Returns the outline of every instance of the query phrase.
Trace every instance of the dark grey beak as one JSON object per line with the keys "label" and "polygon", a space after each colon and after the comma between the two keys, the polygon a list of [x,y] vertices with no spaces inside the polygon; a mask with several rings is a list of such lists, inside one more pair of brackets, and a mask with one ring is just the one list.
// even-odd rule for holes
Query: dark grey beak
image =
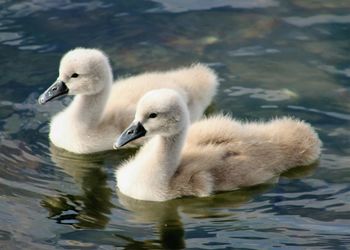
{"label": "dark grey beak", "polygon": [[145,136],[147,131],[145,129],[141,123],[139,122],[131,124],[121,135],[120,135],[115,143],[114,142],[113,148],[116,149],[117,149],[125,145],[130,142],[135,140],[138,138]]}
{"label": "dark grey beak", "polygon": [[66,85],[63,81],[57,81],[51,85],[43,94],[41,94],[38,100],[39,104],[44,104],[49,101],[63,95],[67,94],[69,91],[69,90]]}

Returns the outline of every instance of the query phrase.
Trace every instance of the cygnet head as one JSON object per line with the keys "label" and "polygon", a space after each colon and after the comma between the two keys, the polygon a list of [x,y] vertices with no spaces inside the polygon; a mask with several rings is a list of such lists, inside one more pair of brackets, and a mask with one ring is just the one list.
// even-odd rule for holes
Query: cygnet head
{"label": "cygnet head", "polygon": [[59,75],[55,83],[50,86],[39,98],[39,103],[43,104],[62,95],[92,95],[100,92],[108,85],[112,84],[112,71],[107,56],[101,51],[97,49],[77,48],[68,52],[62,57],[59,68]]}
{"label": "cygnet head", "polygon": [[159,89],[147,92],[139,101],[136,109],[135,118],[131,125],[119,136],[113,148],[119,148],[136,139],[145,136],[150,137],[156,135],[160,135],[165,137],[169,137],[186,131],[189,121],[189,113],[183,97],[177,92],[171,89]]}

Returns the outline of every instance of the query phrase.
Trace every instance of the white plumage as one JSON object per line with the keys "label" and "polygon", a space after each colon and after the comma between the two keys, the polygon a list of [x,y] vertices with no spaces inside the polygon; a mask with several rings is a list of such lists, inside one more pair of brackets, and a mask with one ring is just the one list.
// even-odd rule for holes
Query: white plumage
{"label": "white plumage", "polygon": [[265,122],[242,123],[227,116],[219,115],[201,120],[190,126],[189,114],[185,103],[181,95],[171,89],[162,89],[148,92],[138,103],[134,120],[131,126],[125,130],[115,143],[115,147],[119,147],[143,135],[147,135],[151,138],[134,157],[120,166],[116,171],[117,186],[123,194],[133,198],[143,200],[162,201],[184,196],[207,196],[217,191],[226,191],[259,184],[266,182],[293,167],[311,164],[319,158],[321,142],[314,130],[310,125],[302,121],[286,117]]}
{"label": "white plumage", "polygon": [[182,95],[190,112],[190,120],[194,121],[201,117],[205,109],[210,103],[215,94],[218,83],[216,74],[209,68],[201,64],[196,64],[191,66],[163,72],[156,72],[146,73],[118,80],[113,84],[112,71],[107,56],[102,52],[96,49],[77,48],[65,54],[60,63],[58,80],[38,99],[42,104],[62,94],[75,95],[74,99],[67,108],[53,117],[50,126],[50,139],[56,146],[75,153],[90,153],[112,149],[113,139],[124,130],[132,120],[138,100],[149,90],[160,88],[172,88]]}

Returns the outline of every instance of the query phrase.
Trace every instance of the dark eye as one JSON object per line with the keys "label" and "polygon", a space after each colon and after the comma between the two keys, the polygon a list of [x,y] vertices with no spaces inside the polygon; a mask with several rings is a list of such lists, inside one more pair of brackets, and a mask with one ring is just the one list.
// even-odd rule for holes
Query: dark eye
{"label": "dark eye", "polygon": [[149,113],[149,118],[156,118],[157,116],[157,114],[155,113],[151,113],[150,115]]}
{"label": "dark eye", "polygon": [[71,75],[71,78],[77,78],[79,75],[80,74],[74,73]]}

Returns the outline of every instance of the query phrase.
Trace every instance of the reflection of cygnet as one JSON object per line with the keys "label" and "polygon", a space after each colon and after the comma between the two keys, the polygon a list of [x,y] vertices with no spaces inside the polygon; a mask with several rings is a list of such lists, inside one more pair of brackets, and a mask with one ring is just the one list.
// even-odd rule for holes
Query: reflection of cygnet
{"label": "reflection of cygnet", "polygon": [[[56,195],[51,196],[47,195],[41,202],[42,206],[48,210],[50,218],[55,219],[58,223],[69,224],[79,228],[104,228],[110,220],[109,215],[111,210],[114,206],[111,202],[113,195],[113,190],[108,186],[107,179],[107,174],[104,170],[102,160],[104,157],[97,155],[80,155],[74,154],[56,147],[50,144],[51,159],[57,167],[57,171],[62,171],[74,179],[73,183],[70,178],[62,174],[60,176],[64,179],[59,182],[64,183]],[[122,154],[113,154],[119,157]]]}
{"label": "reflection of cygnet", "polygon": [[178,210],[179,204],[177,200],[166,202],[162,202],[162,203],[139,200],[134,199],[122,194],[122,193],[117,190],[118,200],[122,206],[131,211],[130,215],[131,217],[130,219],[136,223],[152,223],[163,224],[167,221],[175,221],[180,220],[180,215],[179,217]]}
{"label": "reflection of cygnet", "polygon": [[[88,185],[93,185],[98,183],[103,184],[101,185],[106,186],[106,178],[107,176],[103,169],[103,165],[102,163],[104,154],[84,155],[78,155],[62,149],[50,143],[50,153],[51,159],[58,169],[62,171],[69,176],[73,178],[75,184],[82,190],[95,188],[95,186],[92,187]],[[93,181],[89,184],[87,180],[89,180]],[[92,179],[95,178],[95,180]]]}
{"label": "reflection of cygnet", "polygon": [[148,134],[151,138],[140,150],[136,156],[116,170],[117,186],[122,193],[133,198],[143,200],[162,201],[184,196],[207,196],[216,191],[225,191],[260,184],[268,181],[288,169],[296,166],[312,164],[319,156],[321,143],[317,135],[310,125],[303,122],[289,118],[276,119],[266,123],[242,123],[221,115],[205,119],[193,124],[187,133],[189,125],[189,113],[182,97],[172,89],[162,89],[148,92],[138,103],[134,120],[130,127],[124,131],[115,144],[115,147],[120,147],[140,137]]}
{"label": "reflection of cygnet", "polygon": [[96,49],[77,48],[66,53],[61,60],[59,70],[58,80],[39,97],[39,103],[43,104],[62,95],[75,95],[74,99],[67,108],[53,117],[50,127],[50,139],[56,146],[75,153],[90,153],[112,149],[113,139],[124,130],[132,120],[138,100],[149,90],[165,87],[175,89],[185,98],[190,114],[191,122],[199,119],[206,108],[210,103],[216,91],[218,83],[216,75],[212,70],[201,64],[197,64],[190,67],[163,72],[146,73],[119,80],[113,85],[112,71],[107,56],[102,52]]}

